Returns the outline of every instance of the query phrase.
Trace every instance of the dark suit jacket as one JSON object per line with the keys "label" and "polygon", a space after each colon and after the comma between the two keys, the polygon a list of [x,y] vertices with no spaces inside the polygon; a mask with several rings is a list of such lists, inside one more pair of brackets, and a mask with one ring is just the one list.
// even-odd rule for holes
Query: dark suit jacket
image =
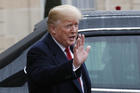
{"label": "dark suit jacket", "polygon": [[82,93],[82,91],[79,84],[77,80],[78,77],[82,74],[83,83],[84,85],[84,89],[85,93],[91,93],[91,85],[90,81],[86,68],[84,64],[75,72],[73,71],[72,66],[72,61],[71,59],[69,63],[64,53],[56,43],[55,43],[50,34],[47,34],[45,38],[33,46],[29,51],[27,55],[27,75],[28,79],[29,91],[31,93],[69,93]]}

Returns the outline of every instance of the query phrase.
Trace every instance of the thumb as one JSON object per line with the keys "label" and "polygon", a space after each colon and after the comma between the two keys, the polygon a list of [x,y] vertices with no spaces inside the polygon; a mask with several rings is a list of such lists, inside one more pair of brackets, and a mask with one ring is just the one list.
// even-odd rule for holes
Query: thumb
{"label": "thumb", "polygon": [[87,52],[87,54],[90,50],[91,46],[87,46],[86,50]]}

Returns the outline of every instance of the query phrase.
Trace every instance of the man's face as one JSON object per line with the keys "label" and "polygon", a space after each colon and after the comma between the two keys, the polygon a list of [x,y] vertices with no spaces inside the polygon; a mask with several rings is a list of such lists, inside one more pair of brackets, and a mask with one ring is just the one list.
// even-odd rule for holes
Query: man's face
{"label": "man's face", "polygon": [[64,46],[65,47],[66,47],[70,46],[74,44],[76,40],[78,31],[78,27],[79,21],[75,19],[69,18],[70,19],[66,19],[58,22],[55,27],[55,34],[53,35],[54,37],[57,41],[58,42]]}

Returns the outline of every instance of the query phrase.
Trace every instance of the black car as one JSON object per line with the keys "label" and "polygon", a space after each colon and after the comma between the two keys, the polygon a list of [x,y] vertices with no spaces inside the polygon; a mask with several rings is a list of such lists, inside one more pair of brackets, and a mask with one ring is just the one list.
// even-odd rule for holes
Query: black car
{"label": "black car", "polygon": [[[86,45],[91,45],[91,50],[89,54],[88,58],[85,63],[86,63],[89,74],[91,79],[92,85],[92,89],[91,89],[93,93],[140,93],[140,42],[140,11],[87,11],[83,13],[84,17],[83,18],[80,22],[79,29],[79,33],[81,33],[85,34],[86,38]],[[47,33],[46,20],[48,19],[45,19],[39,23],[35,26],[35,31],[19,42],[4,52],[0,54],[0,93],[14,93],[28,93],[28,91],[26,81],[26,71],[24,70],[26,63],[26,54],[29,48],[36,42],[40,39],[44,37],[42,36]]]}
{"label": "black car", "polygon": [[81,29],[80,27],[79,33],[81,33],[85,34],[86,38],[86,45],[91,45],[91,50],[87,60],[86,59],[86,64],[88,69],[92,84],[92,89],[91,89],[93,93],[140,93],[140,15],[138,11],[137,12],[117,11],[115,12],[93,12],[87,13],[91,15],[86,15],[86,17],[82,21],[80,25]]}

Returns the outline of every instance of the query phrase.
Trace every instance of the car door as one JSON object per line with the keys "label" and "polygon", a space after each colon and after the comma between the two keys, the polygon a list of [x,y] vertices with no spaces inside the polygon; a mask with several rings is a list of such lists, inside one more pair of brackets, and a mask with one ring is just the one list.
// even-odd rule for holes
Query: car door
{"label": "car door", "polygon": [[84,29],[78,30],[81,32],[79,33],[85,34],[86,38],[86,46],[89,45],[91,45],[91,49],[87,60],[85,62],[90,76],[92,84],[92,93],[140,93],[140,56],[140,29],[139,27],[135,27],[129,28],[125,27],[127,28],[114,28],[94,29],[96,28],[90,29]]}

